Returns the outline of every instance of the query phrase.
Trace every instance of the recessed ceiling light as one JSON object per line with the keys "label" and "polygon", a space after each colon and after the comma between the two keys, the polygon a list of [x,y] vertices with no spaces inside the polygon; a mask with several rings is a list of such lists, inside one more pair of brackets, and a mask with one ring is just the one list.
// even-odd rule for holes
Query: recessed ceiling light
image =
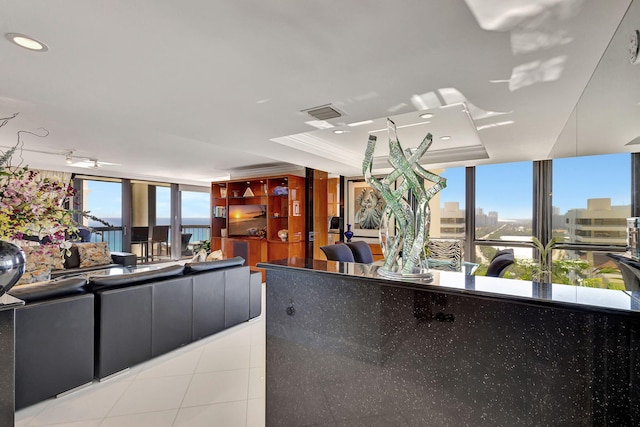
{"label": "recessed ceiling light", "polygon": [[440,139],[444,141],[452,139],[451,138],[451,136],[441,136]]}
{"label": "recessed ceiling light", "polygon": [[322,130],[323,129],[327,129],[332,128],[335,126],[330,123],[326,121],[322,120],[314,120],[310,121],[306,121],[305,123],[318,129]]}
{"label": "recessed ceiling light", "polygon": [[354,127],[363,125],[373,123],[373,121],[371,120],[366,120],[364,121],[356,122],[348,124],[347,125],[347,126]]}
{"label": "recessed ceiling light", "polygon": [[486,125],[478,126],[476,128],[478,131],[490,128],[503,126],[512,124],[515,122],[513,121],[502,121],[504,122],[491,123]]}
{"label": "recessed ceiling light", "polygon": [[44,43],[26,35],[17,33],[6,33],[5,36],[8,40],[15,44],[19,46],[30,50],[35,51],[43,52],[48,51],[48,47]]}
{"label": "recessed ceiling light", "polygon": [[428,119],[433,117],[435,115],[431,113],[423,113],[425,114],[421,114],[419,117],[424,119]]}
{"label": "recessed ceiling light", "polygon": [[[415,123],[404,125],[396,126],[396,129],[406,128],[428,124],[432,123],[428,121],[427,122],[423,122]],[[370,134],[375,133],[384,132],[388,131],[388,128],[382,128],[384,129],[380,129],[369,131],[367,132]]]}
{"label": "recessed ceiling light", "polygon": [[349,132],[345,130],[334,130],[333,133],[336,134],[343,134]]}

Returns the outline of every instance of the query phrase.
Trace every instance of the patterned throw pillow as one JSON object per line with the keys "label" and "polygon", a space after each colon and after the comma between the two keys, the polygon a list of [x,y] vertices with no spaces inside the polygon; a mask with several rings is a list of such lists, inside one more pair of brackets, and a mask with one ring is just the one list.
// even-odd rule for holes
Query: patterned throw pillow
{"label": "patterned throw pillow", "polygon": [[26,272],[30,272],[39,269],[48,267],[51,270],[63,269],[64,267],[62,255],[59,247],[55,245],[41,245],[39,246],[27,246],[22,248],[25,254],[26,260]]}
{"label": "patterned throw pillow", "polygon": [[97,242],[93,243],[85,243],[77,244],[80,261],[80,267],[86,267],[103,265],[107,265],[112,263],[110,251],[108,246],[108,242]]}
{"label": "patterned throw pillow", "polygon": [[55,245],[37,245],[22,247],[26,259],[25,272],[17,284],[25,284],[48,280],[51,270],[59,270],[64,268],[63,258],[59,247]]}

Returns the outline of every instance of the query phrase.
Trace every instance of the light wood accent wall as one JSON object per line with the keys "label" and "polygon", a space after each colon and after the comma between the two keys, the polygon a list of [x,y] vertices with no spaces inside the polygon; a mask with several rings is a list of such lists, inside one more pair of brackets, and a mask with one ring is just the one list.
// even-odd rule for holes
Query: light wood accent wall
{"label": "light wood accent wall", "polygon": [[149,187],[147,184],[139,183],[131,183],[132,193],[132,215],[131,226],[149,226],[148,191]]}
{"label": "light wood accent wall", "polygon": [[313,175],[313,228],[314,232],[313,255],[313,259],[324,259],[324,254],[320,247],[328,244],[328,213],[327,209],[328,203],[328,173],[323,171],[314,170]]}

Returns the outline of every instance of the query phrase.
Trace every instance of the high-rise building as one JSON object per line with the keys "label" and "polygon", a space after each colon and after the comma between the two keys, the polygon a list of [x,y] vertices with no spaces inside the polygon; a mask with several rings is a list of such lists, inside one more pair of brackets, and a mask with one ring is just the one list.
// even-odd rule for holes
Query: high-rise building
{"label": "high-rise building", "polygon": [[440,229],[440,237],[445,238],[453,238],[464,239],[465,235],[465,210],[461,210],[459,207],[459,202],[445,202],[443,208],[441,208]]}
{"label": "high-rise building", "polygon": [[570,242],[581,243],[616,244],[626,244],[626,219],[630,214],[630,205],[612,206],[610,198],[593,198],[587,200],[587,209],[569,209],[565,215],[565,222]]}

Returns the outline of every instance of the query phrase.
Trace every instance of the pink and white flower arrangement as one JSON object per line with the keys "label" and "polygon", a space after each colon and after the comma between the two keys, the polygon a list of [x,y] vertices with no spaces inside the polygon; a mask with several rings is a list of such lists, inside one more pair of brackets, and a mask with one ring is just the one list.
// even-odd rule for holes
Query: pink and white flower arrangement
{"label": "pink and white flower arrangement", "polygon": [[[42,177],[37,171],[22,167],[12,166],[11,161],[14,154],[22,145],[20,138],[21,130],[18,134],[18,143],[5,152],[0,152],[0,240],[7,240],[20,246],[28,246],[33,239],[45,243],[42,251],[47,251],[46,245],[59,246],[66,250],[70,244],[65,240],[69,233],[78,232],[73,220],[74,211],[67,206],[72,205],[72,199],[75,193],[75,189],[58,178]],[[6,125],[8,121],[16,117],[18,112],[11,117],[0,118],[0,127]]]}
{"label": "pink and white flower arrangement", "polygon": [[0,239],[12,241],[21,241],[27,236],[34,236],[51,244],[59,245],[64,244],[67,234],[77,231],[73,221],[73,210],[66,208],[72,201],[75,190],[70,186],[56,178],[41,178],[37,172],[26,168],[14,169],[10,167],[4,167],[0,172],[3,176],[0,185]]}

